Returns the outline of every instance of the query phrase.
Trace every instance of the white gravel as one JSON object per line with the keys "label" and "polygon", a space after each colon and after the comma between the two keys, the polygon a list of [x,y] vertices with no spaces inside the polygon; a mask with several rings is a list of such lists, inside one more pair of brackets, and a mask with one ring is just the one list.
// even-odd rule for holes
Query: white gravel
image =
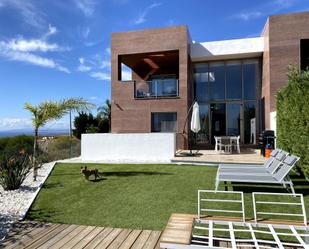
{"label": "white gravel", "polygon": [[56,163],[57,162],[52,162],[43,165],[38,171],[37,181],[33,182],[33,177],[32,170],[24,181],[22,185],[18,190],[8,191],[4,191],[0,185],[0,242],[7,233],[13,223],[23,219],[27,213],[31,205],[42,186],[45,181]]}

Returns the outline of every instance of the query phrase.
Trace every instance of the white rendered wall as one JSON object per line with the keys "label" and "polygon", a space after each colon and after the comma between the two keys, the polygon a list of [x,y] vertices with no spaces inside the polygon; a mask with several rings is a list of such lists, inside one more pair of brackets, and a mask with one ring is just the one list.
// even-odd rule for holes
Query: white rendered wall
{"label": "white rendered wall", "polygon": [[176,138],[174,133],[136,133],[134,134],[82,134],[81,147],[81,157],[83,161],[119,162],[123,163],[128,162],[169,162],[175,156]]}
{"label": "white rendered wall", "polygon": [[276,111],[272,112],[270,114],[270,129],[275,131],[275,135],[276,133]]}
{"label": "white rendered wall", "polygon": [[[272,112],[270,114],[270,130],[273,130],[276,137],[276,111]],[[275,141],[275,147],[277,146]]]}
{"label": "white rendered wall", "polygon": [[212,60],[217,59],[240,58],[257,56],[262,54],[264,50],[264,37],[255,37],[257,38],[252,38],[238,39],[217,41],[207,42],[200,42],[202,43],[196,42],[191,44],[191,57],[192,61]]}

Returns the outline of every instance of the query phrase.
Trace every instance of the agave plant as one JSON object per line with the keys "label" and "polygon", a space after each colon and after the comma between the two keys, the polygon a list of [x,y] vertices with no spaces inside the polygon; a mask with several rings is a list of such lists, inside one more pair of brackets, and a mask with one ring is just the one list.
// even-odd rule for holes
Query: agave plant
{"label": "agave plant", "polygon": [[26,177],[30,170],[32,165],[31,161],[31,157],[26,153],[24,151],[21,151],[17,152],[11,152],[1,156],[0,159],[0,184],[3,188],[5,190],[13,190],[18,189]]}

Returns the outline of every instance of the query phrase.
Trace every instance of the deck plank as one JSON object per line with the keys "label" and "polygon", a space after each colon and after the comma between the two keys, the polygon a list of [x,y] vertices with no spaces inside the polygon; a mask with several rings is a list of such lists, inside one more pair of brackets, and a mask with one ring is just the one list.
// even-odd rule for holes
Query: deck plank
{"label": "deck plank", "polygon": [[144,244],[143,249],[153,249],[155,248],[157,243],[158,243],[161,233],[160,231],[152,231],[149,237],[145,243],[145,246]]}
{"label": "deck plank", "polygon": [[106,228],[100,232],[91,242],[87,244],[84,248],[88,249],[92,249],[96,248],[97,245],[107,236],[112,232],[113,228]]}
{"label": "deck plank", "polygon": [[149,237],[151,233],[151,231],[149,230],[143,230],[142,232],[132,246],[131,249],[139,249],[143,248],[144,245],[146,241]]}
{"label": "deck plank", "polygon": [[98,234],[104,230],[104,228],[100,227],[94,227],[96,228],[92,230],[88,235],[84,237],[74,246],[72,247],[75,249],[81,249],[83,248],[95,238]]}
{"label": "deck plank", "polygon": [[191,241],[192,229],[195,216],[194,215],[178,214],[172,214],[164,231],[161,237],[161,242],[164,243],[171,243],[189,245]]}
{"label": "deck plank", "polygon": [[46,242],[51,239],[63,230],[69,226],[70,225],[64,224],[62,225],[61,225],[52,230],[48,233],[47,233],[43,236],[38,237],[35,239],[28,245],[24,248],[30,248],[32,249],[40,247],[40,246]]}
{"label": "deck plank", "polygon": [[78,226],[76,225],[69,225],[68,227],[63,230],[51,239],[47,241],[45,241],[47,242],[43,244],[38,248],[48,248],[53,245],[66,236],[71,232]]}
{"label": "deck plank", "polygon": [[69,234],[61,239],[49,248],[52,249],[56,249],[63,248],[65,244],[75,237],[78,234],[84,229],[87,227],[85,226],[77,226],[76,228],[72,230]]}
{"label": "deck plank", "polygon": [[118,249],[119,247],[125,240],[131,232],[133,230],[129,229],[123,229],[121,232],[116,238],[108,247],[108,248],[113,249]]}
{"label": "deck plank", "polygon": [[141,234],[142,230],[133,230],[129,235],[124,241],[119,248],[120,249],[125,249],[130,248],[139,236]]}
{"label": "deck plank", "polygon": [[110,233],[98,244],[96,248],[104,249],[108,247],[116,238],[120,233],[121,233],[122,229],[116,228],[114,229],[113,229],[111,233]]}
{"label": "deck plank", "polygon": [[58,248],[85,249],[92,249],[96,248],[105,249],[126,249],[130,248],[135,249],[155,249],[159,245],[160,231],[126,229],[116,228],[109,228],[81,225],[59,224],[49,224],[39,223],[35,224],[29,223],[28,227],[23,225],[15,228],[11,232],[5,242],[5,244],[0,245],[5,248],[14,249],[24,248],[43,249],[47,248],[54,249]]}
{"label": "deck plank", "polygon": [[88,226],[86,227],[82,230],[75,236],[63,246],[65,246],[65,248],[69,249],[74,247],[77,244],[85,237],[87,237],[89,233],[95,229],[95,227],[93,226]]}
{"label": "deck plank", "polygon": [[53,224],[47,227],[45,226],[37,228],[26,234],[19,239],[14,243],[5,243],[4,246],[5,248],[10,249],[20,249],[24,248],[33,241],[37,238],[41,237],[48,233],[59,226],[61,226],[58,224]]}

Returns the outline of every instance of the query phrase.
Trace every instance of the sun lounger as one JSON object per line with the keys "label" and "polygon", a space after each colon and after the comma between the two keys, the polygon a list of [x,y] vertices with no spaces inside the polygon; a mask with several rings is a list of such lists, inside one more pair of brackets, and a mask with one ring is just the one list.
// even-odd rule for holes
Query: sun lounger
{"label": "sun lounger", "polygon": [[272,150],[271,157],[267,159],[264,163],[265,164],[224,164],[219,164],[219,167],[223,168],[234,169],[245,169],[250,168],[248,169],[255,168],[268,168],[271,164],[273,162],[274,158],[277,158],[279,160],[283,160],[288,154],[288,153],[279,149]]}
{"label": "sun lounger", "polygon": [[[192,249],[255,248],[278,248],[282,249],[291,247],[300,248],[309,248],[309,244],[307,238],[308,227],[303,195],[299,194],[267,193],[261,192],[256,192],[252,193],[253,208],[254,217],[244,217],[244,203],[243,192],[225,191],[219,191],[215,192],[210,190],[198,190],[198,215],[186,214],[172,214],[165,229],[162,234],[160,240],[160,248],[177,249]],[[212,216],[212,212],[233,213],[239,213],[243,218],[239,221],[232,220],[231,217],[219,216],[221,217]],[[228,202],[241,205],[238,211],[234,209],[230,210],[226,208]],[[279,213],[269,207],[272,205],[282,207]],[[214,208],[207,207],[209,203],[214,203],[218,206]],[[293,217],[293,219],[283,220],[277,217]],[[293,209],[287,209],[286,206],[294,206]],[[200,214],[207,209],[206,215]],[[268,198],[276,195],[278,198]],[[282,239],[283,233],[287,238]],[[269,218],[264,218],[266,214]],[[296,215],[299,219],[295,220]]]}
{"label": "sun lounger", "polygon": [[270,158],[270,160],[267,160],[267,164],[263,167],[264,166],[252,166],[254,165],[248,166],[244,166],[240,165],[237,167],[233,167],[225,166],[224,164],[220,165],[218,171],[222,174],[250,174],[248,175],[255,174],[262,174],[262,175],[270,173],[273,174],[281,164],[288,154],[287,152],[281,151],[277,153],[275,157]]}
{"label": "sun lounger", "polygon": [[216,182],[215,185],[217,191],[219,186],[220,182],[233,182],[250,183],[273,184],[281,184],[285,187],[290,186],[292,193],[295,193],[292,181],[291,180],[288,175],[290,171],[299,159],[300,158],[295,156],[291,155],[284,159],[273,173],[267,172],[263,172],[260,174],[254,173],[248,174],[247,172],[243,173],[239,172],[230,172],[219,170],[217,172]]}

